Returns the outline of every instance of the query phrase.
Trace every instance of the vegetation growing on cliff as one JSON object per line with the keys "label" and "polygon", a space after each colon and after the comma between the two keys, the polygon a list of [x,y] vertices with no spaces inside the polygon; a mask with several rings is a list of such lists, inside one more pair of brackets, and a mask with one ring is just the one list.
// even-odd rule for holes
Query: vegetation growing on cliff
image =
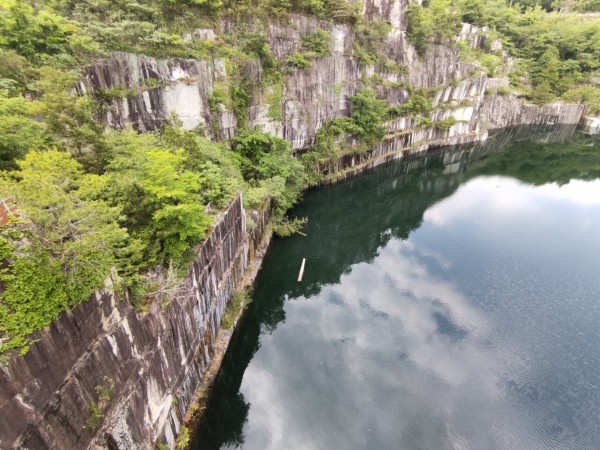
{"label": "vegetation growing on cliff", "polygon": [[[420,55],[424,55],[432,41],[441,41],[457,34],[463,22],[490,27],[492,36],[496,36],[512,56],[519,58],[520,80],[518,69],[513,80],[517,86],[535,102],[544,103],[564,95],[572,99],[578,96],[569,92],[582,84],[596,84],[588,88],[596,93],[591,96],[598,96],[597,78],[600,67],[600,20],[597,16],[578,14],[572,11],[587,12],[600,10],[600,3],[591,1],[552,1],[539,0],[507,2],[503,0],[433,0],[423,3],[424,7],[414,4],[409,7],[407,18],[407,39],[413,44]],[[477,56],[490,76],[494,76],[495,69],[501,62],[501,50],[493,51],[488,47],[485,52],[480,52]],[[531,90],[526,86],[531,82]]]}
{"label": "vegetation growing on cliff", "polygon": [[[9,263],[0,273],[3,290],[0,305],[0,327],[11,339],[3,348],[27,348],[26,336],[50,323],[62,311],[88,298],[95,289],[101,286],[114,267],[134,293],[143,296],[149,287],[143,282],[143,269],[173,264],[183,269],[193,256],[193,246],[202,241],[213,220],[213,213],[233,199],[237,191],[244,191],[249,204],[256,207],[273,197],[276,211],[285,211],[294,203],[304,185],[302,166],[293,156],[288,142],[257,131],[245,131],[233,141],[233,151],[172,125],[157,133],[138,134],[131,130],[107,132],[102,137],[108,149],[100,174],[92,173],[69,152],[55,150],[31,151],[15,163],[19,169],[0,175],[0,191],[4,197],[13,197],[18,207],[14,221],[2,227],[0,238],[0,259]],[[88,161],[84,152],[81,161]]]}
{"label": "vegetation growing on cliff", "polygon": [[413,45],[420,56],[424,55],[432,39],[442,40],[445,38],[451,38],[457,34],[461,26],[461,22],[458,7],[450,0],[433,0],[424,3],[425,8],[415,3],[410,5],[407,12],[407,38]]}
{"label": "vegetation growing on cliff", "polygon": [[351,147],[355,153],[364,153],[384,136],[383,123],[387,113],[386,102],[377,98],[376,92],[365,87],[349,99],[352,107],[351,117],[340,117],[326,121],[317,133],[314,146],[307,152],[301,156],[309,182],[316,183],[327,171],[337,171],[337,164],[346,147]]}
{"label": "vegetation growing on cliff", "polygon": [[[363,154],[383,137],[383,121],[392,116],[419,116],[421,123],[447,129],[452,120],[431,123],[431,92],[411,88],[402,78],[407,69],[385,55],[384,48],[391,25],[383,21],[368,21],[361,16],[361,3],[353,0],[180,0],[46,0],[34,1],[0,0],[0,198],[13,197],[18,208],[8,223],[0,226],[0,336],[10,338],[2,349],[27,348],[30,333],[48,325],[62,311],[82,302],[108,279],[113,286],[122,281],[141,299],[154,289],[146,276],[148,269],[182,273],[193,254],[193,248],[202,241],[217,212],[242,191],[247,206],[257,207],[270,198],[279,217],[294,203],[305,185],[319,181],[327,170],[333,170],[345,150]],[[569,2],[481,0],[432,0],[409,6],[407,38],[423,56],[433,41],[451,44],[463,21],[489,27],[511,53],[522,61],[515,78],[533,101],[546,101],[557,97],[589,103],[593,113],[600,113],[600,93],[596,79],[600,65],[600,27],[598,19],[563,11],[568,6],[579,12],[599,11],[600,5],[594,0]],[[89,95],[78,95],[75,88],[85,66],[94,59],[118,50],[165,56],[205,59],[216,56],[226,57],[229,82],[216,85],[207,100],[210,114],[217,115],[225,108],[234,113],[240,133],[227,143],[214,143],[203,136],[206,130],[184,131],[175,116],[157,132],[139,133],[129,130],[107,130],[96,118],[114,99],[138,96],[142,90],[163,85],[167,80],[148,79],[139,86],[119,86]],[[346,97],[350,116],[327,120],[317,132],[315,146],[296,158],[287,141],[247,127],[249,110],[255,96],[268,92],[269,117],[281,120],[285,75],[310,69],[316,59],[331,55],[333,41],[326,20],[351,26],[356,40],[347,52],[363,67],[373,67],[398,77],[393,88],[405,88],[409,95],[405,103],[388,108],[384,97],[391,82],[376,74],[358,85],[355,95]],[[312,15],[324,21],[302,38],[287,56],[279,59],[268,46],[266,26],[273,17],[284,22],[291,11]],[[199,40],[187,36],[196,28],[220,29],[222,17],[237,25],[232,33],[222,33],[213,40]],[[501,57],[488,49],[476,56],[492,76]],[[287,235],[302,224],[281,220],[276,228]]]}
{"label": "vegetation growing on cliff", "polygon": [[292,205],[303,186],[302,166],[292,155],[289,143],[257,131],[247,131],[237,138],[231,150],[223,144],[213,143],[194,132],[183,131],[175,118],[158,132],[139,134],[132,130],[108,131],[95,118],[96,104],[89,98],[75,97],[69,93],[76,78],[72,72],[46,66],[38,68],[29,67],[33,74],[28,80],[33,94],[31,101],[5,90],[0,96],[0,127],[4,132],[0,138],[1,165],[6,171],[0,174],[1,199],[14,198],[18,207],[14,220],[2,227],[0,259],[8,263],[1,270],[0,331],[11,339],[3,345],[3,350],[15,348],[27,349],[27,336],[34,331],[45,327],[63,311],[86,299],[110,275],[112,266],[136,295],[143,297],[155,287],[144,278],[145,269],[173,265],[182,273],[193,254],[192,248],[203,240],[216,212],[243,190],[249,206],[257,206],[272,197],[279,212]]}

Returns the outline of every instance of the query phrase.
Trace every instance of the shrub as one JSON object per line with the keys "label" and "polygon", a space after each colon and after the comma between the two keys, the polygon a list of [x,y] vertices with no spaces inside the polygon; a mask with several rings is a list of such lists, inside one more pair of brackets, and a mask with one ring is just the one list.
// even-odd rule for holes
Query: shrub
{"label": "shrub", "polygon": [[281,214],[295,203],[304,185],[304,175],[301,164],[293,155],[291,147],[288,141],[256,130],[252,131],[244,130],[235,138],[231,140],[233,150],[240,155],[240,163],[242,172],[245,179],[251,186],[250,198],[254,198],[259,204],[268,196],[274,199],[275,205],[275,212]]}
{"label": "shrub", "polygon": [[428,114],[432,109],[431,101],[428,97],[426,92],[422,89],[413,93],[409,98],[407,102],[401,105],[388,108],[388,114],[392,117],[399,117],[423,114]]}
{"label": "shrub", "polygon": [[564,93],[562,98],[566,101],[584,103],[588,105],[590,114],[600,115],[600,88],[593,86],[580,86]]}
{"label": "shrub", "polygon": [[221,88],[215,88],[212,92],[207,99],[209,106],[210,111],[214,114],[220,113],[220,105],[225,104],[227,100],[227,95],[225,90]]}
{"label": "shrub", "polygon": [[461,22],[460,15],[450,0],[431,0],[427,6],[421,6],[415,3],[411,4],[407,11],[407,39],[415,48],[419,56],[423,56],[427,50],[430,40],[434,37],[440,39],[445,37],[452,38],[460,30]]}
{"label": "shrub", "polygon": [[190,440],[190,436],[188,427],[182,426],[179,432],[179,435],[176,443],[175,448],[179,450],[183,450],[187,448],[189,446]]}
{"label": "shrub", "polygon": [[352,109],[352,118],[357,127],[361,130],[358,135],[369,145],[383,137],[383,130],[382,126],[383,120],[387,112],[386,101],[377,99],[377,95],[374,91],[367,89],[362,89],[355,95],[350,98]]}
{"label": "shrub", "polygon": [[443,130],[448,130],[454,125],[458,122],[455,117],[450,117],[445,119],[433,122],[432,125],[436,128]]}
{"label": "shrub", "polygon": [[332,40],[331,36],[326,30],[319,29],[313,33],[306,36],[302,39],[302,47],[305,51],[313,54],[320,57],[328,56],[330,53],[330,48]]}
{"label": "shrub", "polygon": [[419,56],[423,56],[425,53],[429,45],[429,40],[433,34],[433,20],[429,10],[417,4],[411,4],[407,11],[407,28],[406,33],[407,39],[414,47]]}
{"label": "shrub", "polygon": [[89,402],[89,416],[86,422],[85,427],[91,430],[95,430],[100,423],[103,417],[103,415],[98,407],[95,402]]}
{"label": "shrub", "polygon": [[298,69],[310,69],[312,65],[309,59],[306,58],[303,54],[296,52],[289,56],[285,59],[284,64],[288,67],[292,67]]}

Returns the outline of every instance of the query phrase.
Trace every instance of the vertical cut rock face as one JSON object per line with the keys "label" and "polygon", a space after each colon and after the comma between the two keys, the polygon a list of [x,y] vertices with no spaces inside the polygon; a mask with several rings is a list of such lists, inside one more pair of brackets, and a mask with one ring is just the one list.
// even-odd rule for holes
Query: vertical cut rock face
{"label": "vertical cut rock face", "polygon": [[591,134],[600,134],[600,118],[596,117],[586,117],[583,124],[583,127],[585,131]]}
{"label": "vertical cut rock face", "polygon": [[[438,144],[432,140],[442,139],[441,145],[447,144],[450,137],[460,140],[486,139],[487,130],[525,124],[579,123],[584,110],[580,105],[547,106],[525,105],[514,95],[501,95],[490,93],[509,87],[506,71],[513,63],[504,51],[504,64],[497,70],[502,76],[490,79],[480,67],[460,60],[457,49],[449,45],[432,44],[424,56],[420,58],[405,37],[406,0],[364,0],[363,13],[367,19],[388,22],[392,27],[380,50],[388,59],[404,69],[404,73],[393,73],[376,66],[362,66],[352,55],[356,37],[350,26],[330,23],[295,14],[285,23],[271,23],[264,31],[273,55],[281,60],[302,49],[302,38],[320,29],[328,31],[332,38],[329,56],[314,58],[309,69],[294,69],[285,77],[284,86],[258,87],[252,93],[252,100],[247,112],[247,125],[287,139],[295,149],[306,148],[314,143],[316,133],[326,120],[351,114],[349,98],[361,88],[370,85],[392,106],[405,103],[409,95],[405,85],[437,91],[431,116],[433,122],[453,117],[459,122],[444,134],[434,128],[424,131],[410,120],[392,121],[388,126],[390,131],[412,133],[412,138],[398,140],[397,151],[403,149],[406,143],[421,146],[427,140],[430,147]],[[224,59],[193,60],[176,58],[158,59],[140,55],[116,52],[109,58],[97,61],[88,68],[78,88],[81,93],[94,94],[106,99],[103,118],[108,125],[117,128],[132,126],[138,130],[154,130],[167,120],[172,112],[178,115],[185,129],[201,129],[207,136],[219,141],[234,136],[238,127],[235,115],[223,105],[211,112],[208,100],[216,86],[227,91],[230,84],[235,83],[241,73],[229,73]],[[473,49],[489,47],[501,52],[501,45],[498,41],[488,42],[487,29],[465,24],[457,37]],[[255,86],[261,86],[262,67],[258,58],[238,69]],[[216,39],[213,30],[198,30],[187,39]],[[120,88],[123,99],[105,94]],[[394,151],[394,140],[388,137],[386,146],[388,151]],[[235,23],[224,22],[224,30],[233,30]],[[375,75],[380,82],[373,85],[369,80]]]}
{"label": "vertical cut rock face", "polygon": [[245,216],[240,197],[230,206],[200,249],[183,284],[167,305],[153,304],[148,313],[137,313],[128,300],[119,292],[99,291],[87,301],[65,314],[37,336],[38,340],[24,357],[15,356],[5,365],[0,365],[0,448],[57,449],[80,449],[115,445],[120,449],[152,449],[157,440],[173,445],[186,410],[214,352],[213,344],[223,311],[240,281],[259,241],[269,214],[268,209],[253,219],[257,225],[250,236],[245,232]]}

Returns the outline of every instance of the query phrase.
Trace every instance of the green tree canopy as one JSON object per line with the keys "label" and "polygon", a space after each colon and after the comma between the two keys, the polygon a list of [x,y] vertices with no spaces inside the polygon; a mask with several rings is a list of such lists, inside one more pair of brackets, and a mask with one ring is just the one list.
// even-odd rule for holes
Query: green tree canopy
{"label": "green tree canopy", "polygon": [[52,9],[44,8],[36,11],[28,2],[17,0],[1,0],[0,5],[0,45],[13,49],[30,60],[37,60],[42,55],[53,55],[67,51],[71,39],[78,31],[78,26],[55,13]]}
{"label": "green tree canopy", "polygon": [[122,205],[123,217],[121,221],[133,235],[142,240],[145,245],[145,258],[148,264],[157,264],[164,260],[181,258],[186,250],[203,239],[206,231],[212,220],[204,211],[199,192],[200,182],[199,175],[185,168],[188,157],[184,150],[171,151],[163,146],[154,134],[139,135],[132,130],[123,133],[115,132],[109,134],[109,142],[115,155],[105,169],[109,183],[107,199],[116,205]]}
{"label": "green tree canopy", "polygon": [[101,285],[111,272],[112,267],[126,269],[132,261],[138,259],[136,242],[130,239],[126,230],[117,223],[121,211],[98,197],[106,188],[106,180],[97,175],[85,174],[81,166],[67,153],[52,150],[43,152],[30,151],[23,160],[18,161],[19,172],[5,173],[0,179],[0,190],[3,195],[14,197],[21,218],[0,227],[0,259],[7,263],[0,271],[0,282],[3,288],[0,298],[0,331],[4,331],[10,339],[8,348],[27,346],[27,335],[33,331],[44,327],[57,317],[61,311],[84,300]]}
{"label": "green tree canopy", "polygon": [[352,109],[352,118],[355,124],[360,130],[357,134],[364,139],[369,145],[382,138],[384,134],[382,126],[383,121],[387,114],[387,105],[385,101],[377,98],[377,94],[373,90],[367,89],[362,89],[355,95],[350,98]]}
{"label": "green tree canopy", "polygon": [[45,145],[46,137],[44,124],[32,118],[33,107],[32,103],[21,97],[7,97],[0,92],[0,170],[17,169],[16,160],[24,157],[27,151],[31,149],[42,149]]}

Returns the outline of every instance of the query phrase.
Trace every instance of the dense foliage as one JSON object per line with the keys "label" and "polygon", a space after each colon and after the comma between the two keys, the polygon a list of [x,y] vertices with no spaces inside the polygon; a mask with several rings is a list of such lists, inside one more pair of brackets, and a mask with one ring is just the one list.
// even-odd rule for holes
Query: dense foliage
{"label": "dense foliage", "polygon": [[[512,56],[519,58],[520,63],[513,75],[513,85],[536,102],[543,103],[564,95],[571,100],[577,99],[583,101],[599,97],[600,91],[597,86],[600,66],[600,18],[595,15],[577,14],[576,12],[600,11],[600,3],[586,0],[572,1],[561,0],[553,1],[538,0],[505,2],[501,0],[431,0],[423,3],[424,8],[414,3],[410,5],[408,12],[407,37],[420,55],[424,55],[432,41],[441,41],[455,35],[464,22],[491,27],[490,37],[497,37]],[[502,60],[500,52],[488,48],[473,55],[486,69],[489,76],[494,76],[495,69]],[[578,91],[571,93],[582,84],[592,84],[585,93]]]}
{"label": "dense foliage", "polygon": [[[359,0],[0,0],[0,201],[12,197],[18,209],[7,224],[0,226],[0,337],[9,337],[2,349],[20,348],[26,351],[30,334],[46,326],[63,311],[82,301],[103,284],[125,283],[142,309],[165,278],[179,279],[217,214],[241,191],[247,207],[258,207],[271,199],[278,219],[275,228],[282,236],[297,232],[303,221],[284,220],[283,213],[295,202],[303,189],[334,169],[344,152],[363,153],[384,136],[383,121],[393,116],[416,116],[425,124],[447,129],[453,122],[431,123],[432,92],[412,88],[401,81],[407,68],[390,59],[384,51],[388,34],[394,31],[388,22],[364,20]],[[600,91],[597,79],[600,66],[600,23],[594,15],[577,15],[600,10],[598,0],[561,1],[431,0],[408,6],[407,38],[423,56],[433,41],[450,44],[464,22],[490,27],[490,37],[500,39],[511,54],[521,61],[512,75],[514,84],[534,101],[548,101],[560,96],[568,100],[586,102],[593,113],[600,113]],[[205,130],[184,131],[175,116],[159,131],[140,134],[132,130],[106,130],[96,117],[113,99],[137,95],[145,88],[157,87],[161,80],[145,80],[148,85],[100,90],[93,96],[78,96],[74,90],[86,64],[115,50],[200,59],[226,57],[229,82],[215,85],[207,100],[210,112],[233,111],[241,132],[227,143],[214,143],[204,137]],[[405,87],[409,95],[405,103],[388,109],[384,98],[383,81],[376,75],[361,81],[354,96],[346,97],[351,116],[327,120],[317,133],[314,147],[296,156],[287,141],[247,127],[249,108],[256,95],[263,95],[271,118],[281,120],[285,75],[312,68],[315,59],[330,56],[334,39],[323,22],[300,40],[286,58],[277,58],[267,44],[268,21],[285,19],[292,11],[351,26],[356,40],[349,52],[359,64],[399,76],[395,88]],[[463,56],[477,59],[491,76],[504,59],[490,48],[475,52],[462,48]],[[236,23],[235,30],[204,41],[185,37],[196,28],[220,29],[223,17]]]}
{"label": "dense foliage", "polygon": [[449,38],[455,36],[460,29],[461,25],[460,15],[457,8],[451,0],[432,0],[429,2],[424,2],[427,7],[422,7],[415,3],[410,5],[407,14],[407,38],[413,45],[420,56],[424,55],[432,38],[443,39],[444,37]]}

